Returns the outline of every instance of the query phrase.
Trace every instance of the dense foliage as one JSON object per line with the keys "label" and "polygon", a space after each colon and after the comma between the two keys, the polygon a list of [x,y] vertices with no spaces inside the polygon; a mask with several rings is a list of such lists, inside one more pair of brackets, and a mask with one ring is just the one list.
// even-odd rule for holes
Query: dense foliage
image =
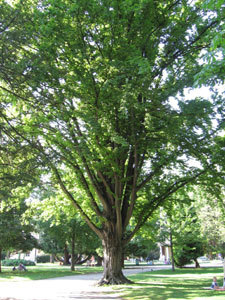
{"label": "dense foliage", "polygon": [[[0,212],[0,255],[2,250],[7,251],[21,251],[25,252],[33,249],[33,248],[38,246],[37,239],[31,234],[34,228],[31,223],[28,223],[24,221],[23,215],[26,209],[26,206],[23,201],[12,203],[12,198],[11,201],[1,201]],[[1,270],[1,260],[0,262],[0,272]]]}

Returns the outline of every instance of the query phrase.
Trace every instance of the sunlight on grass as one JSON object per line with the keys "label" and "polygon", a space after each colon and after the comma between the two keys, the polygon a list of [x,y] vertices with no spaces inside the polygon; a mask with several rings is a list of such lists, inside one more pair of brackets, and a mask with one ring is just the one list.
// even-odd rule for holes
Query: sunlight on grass
{"label": "sunlight on grass", "polygon": [[[207,300],[225,300],[225,291],[217,291],[205,289],[203,287],[210,287],[213,276],[217,276],[219,285],[221,286],[223,281],[223,268],[216,268],[188,269],[178,269],[174,272],[171,270],[162,270],[136,274],[128,277],[136,284],[117,286],[113,287],[113,291],[119,293],[121,298],[125,300]],[[25,281],[43,279],[67,276],[91,273],[102,272],[102,267],[92,267],[78,266],[74,272],[71,271],[69,266],[60,266],[57,264],[39,264],[36,266],[28,267],[28,272],[13,272],[10,267],[3,267],[3,271],[0,275],[0,281]]]}
{"label": "sunlight on grass", "polygon": [[12,267],[2,267],[2,273],[0,273],[0,281],[23,281],[38,280],[52,278],[68,276],[85,274],[102,272],[102,267],[88,267],[80,266],[76,267],[75,271],[71,271],[69,266],[59,266],[59,264],[37,264],[37,266],[28,266],[27,268],[28,272],[20,271],[12,271]]}
{"label": "sunlight on grass", "polygon": [[133,285],[129,285],[117,287],[113,289],[121,292],[122,299],[127,300],[202,300],[225,300],[225,291],[218,291],[203,289],[206,287],[210,287],[213,276],[217,276],[219,285],[221,286],[223,281],[223,272],[222,268],[204,268],[200,269],[179,269],[174,272],[171,270],[163,270],[137,274],[129,277],[132,281],[137,282]]}

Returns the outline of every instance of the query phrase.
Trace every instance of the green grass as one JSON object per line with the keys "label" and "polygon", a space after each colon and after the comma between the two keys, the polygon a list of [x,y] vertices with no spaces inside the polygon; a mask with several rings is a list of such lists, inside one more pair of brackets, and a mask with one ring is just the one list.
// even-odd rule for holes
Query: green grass
{"label": "green grass", "polygon": [[[203,287],[210,287],[213,275],[217,277],[219,285],[221,286],[223,281],[223,271],[221,267],[212,268],[193,269],[177,269],[174,273],[170,270],[164,270],[154,271],[130,276],[128,277],[136,283],[134,284],[117,286],[113,288],[113,292],[119,292],[123,300],[225,300],[225,291],[204,290]],[[65,276],[102,272],[102,267],[90,267],[78,266],[74,272],[70,272],[70,267],[66,266],[60,266],[57,264],[38,264],[37,266],[31,267],[27,267],[28,272],[13,272],[11,267],[2,267],[2,273],[0,273],[0,281],[23,281],[43,279]]]}
{"label": "green grass", "polygon": [[174,272],[171,270],[164,270],[156,271],[129,276],[129,279],[135,282],[135,284],[116,287],[115,286],[114,291],[121,292],[122,299],[131,300],[206,300],[225,300],[225,291],[204,290],[204,287],[211,287],[212,277],[216,276],[220,286],[222,286],[223,280],[223,272],[222,268],[203,268],[201,269],[179,269]]}
{"label": "green grass", "polygon": [[102,272],[102,267],[89,267],[77,266],[75,271],[71,271],[69,266],[61,266],[58,264],[50,264],[46,263],[48,264],[38,264],[35,266],[28,266],[27,268],[28,272],[20,271],[12,271],[12,267],[2,267],[2,273],[0,273],[0,282],[3,281],[22,281],[35,280],[51,278],[60,277],[66,276],[77,275],[92,273]]}

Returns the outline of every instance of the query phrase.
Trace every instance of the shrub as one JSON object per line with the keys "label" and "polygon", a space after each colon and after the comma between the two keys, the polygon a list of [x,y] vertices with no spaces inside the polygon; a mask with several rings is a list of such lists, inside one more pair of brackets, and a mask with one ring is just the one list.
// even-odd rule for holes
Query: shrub
{"label": "shrub", "polygon": [[178,245],[175,247],[174,248],[174,257],[175,263],[178,267],[182,267],[186,265],[186,264],[190,264],[193,260],[195,263],[197,268],[198,266],[199,268],[199,264],[197,260],[198,257],[203,255],[204,253],[204,246],[203,248],[204,243],[199,239],[199,241],[195,240],[188,242],[186,242],[186,244],[184,239],[183,244]]}
{"label": "shrub", "polygon": [[26,266],[34,266],[36,265],[35,262],[29,260],[19,259],[5,259],[7,260],[3,260],[2,263],[3,266],[16,266],[20,264],[21,263]]}
{"label": "shrub", "polygon": [[37,256],[37,263],[45,263],[50,262],[50,255],[39,255],[41,256]]}
{"label": "shrub", "polygon": [[175,258],[175,263],[177,267],[184,267],[186,265],[191,263],[192,261],[193,260],[189,257],[188,257],[186,252],[181,252],[181,251],[178,253],[176,253]]}

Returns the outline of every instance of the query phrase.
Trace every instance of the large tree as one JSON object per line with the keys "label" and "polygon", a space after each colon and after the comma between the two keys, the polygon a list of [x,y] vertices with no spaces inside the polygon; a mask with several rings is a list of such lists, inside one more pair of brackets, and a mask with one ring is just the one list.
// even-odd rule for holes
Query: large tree
{"label": "large tree", "polygon": [[[183,90],[193,86],[195,76],[199,75],[203,66],[199,58],[203,50],[210,46],[209,40],[220,27],[221,23],[218,14],[202,10],[199,2],[172,0],[163,1],[113,0],[88,0],[82,1],[57,0],[34,1],[20,1],[12,7],[8,3],[3,3],[1,13],[6,22],[0,23],[0,42],[2,47],[0,65],[1,92],[5,110],[4,120],[29,144],[40,153],[40,159],[44,160],[52,174],[52,179],[71,201],[92,229],[102,240],[104,251],[104,273],[101,282],[113,284],[128,282],[122,272],[122,260],[124,247],[152,214],[169,196],[190,182],[195,182],[204,174],[214,169],[212,149],[213,141],[222,120],[221,96],[214,97],[209,101],[201,97],[186,102],[183,96]],[[171,99],[179,94],[176,107],[171,105]],[[187,163],[192,159],[195,163]]]}

